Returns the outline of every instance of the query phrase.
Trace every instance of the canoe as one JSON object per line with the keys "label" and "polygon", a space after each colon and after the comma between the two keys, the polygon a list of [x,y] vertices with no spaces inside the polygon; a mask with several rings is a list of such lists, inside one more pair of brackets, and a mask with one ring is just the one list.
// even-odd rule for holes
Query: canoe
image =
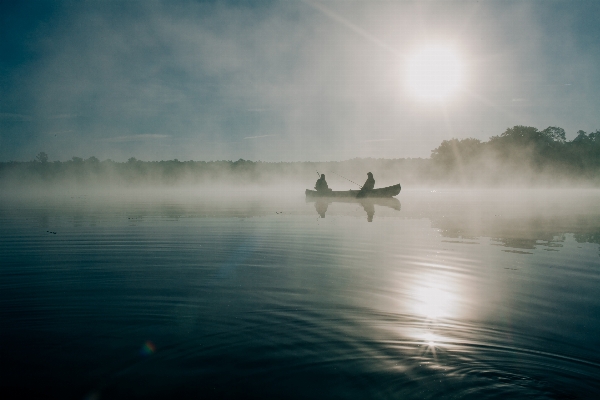
{"label": "canoe", "polygon": [[[335,198],[357,198],[360,191],[358,190],[336,191],[332,191],[318,192],[314,190],[307,189],[305,192],[306,197]],[[399,194],[401,190],[401,184],[397,184],[392,186],[382,188],[374,189],[368,192],[361,196],[361,198],[389,198],[395,196]]]}

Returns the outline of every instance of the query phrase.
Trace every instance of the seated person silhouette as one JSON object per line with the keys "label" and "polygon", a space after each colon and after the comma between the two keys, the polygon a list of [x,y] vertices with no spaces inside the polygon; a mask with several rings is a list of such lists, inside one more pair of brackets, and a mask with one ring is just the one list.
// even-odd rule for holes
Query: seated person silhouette
{"label": "seated person silhouette", "polygon": [[372,172],[368,172],[368,177],[361,189],[357,195],[358,198],[362,197],[366,197],[370,191],[374,189],[375,183]]}
{"label": "seated person silhouette", "polygon": [[323,174],[321,174],[320,178],[317,180],[315,186],[315,190],[318,192],[328,192],[332,190],[328,188],[328,185],[325,179],[325,175]]}

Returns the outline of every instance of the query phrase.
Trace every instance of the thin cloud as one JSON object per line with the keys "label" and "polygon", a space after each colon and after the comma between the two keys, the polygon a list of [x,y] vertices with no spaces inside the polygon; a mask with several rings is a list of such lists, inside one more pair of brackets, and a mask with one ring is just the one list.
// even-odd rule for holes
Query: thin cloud
{"label": "thin cloud", "polygon": [[116,137],[104,139],[101,141],[110,142],[124,142],[139,141],[149,139],[162,139],[170,137],[170,135],[156,134],[139,134],[137,135],[133,135]]}
{"label": "thin cloud", "polygon": [[31,116],[22,114],[10,113],[0,113],[0,120],[11,121],[30,121],[32,120]]}
{"label": "thin cloud", "polygon": [[386,138],[388,139],[378,139],[364,140],[358,141],[362,143],[374,142],[378,142],[393,141],[397,139]]}
{"label": "thin cloud", "polygon": [[50,117],[48,118],[53,119],[69,119],[78,117],[78,115],[76,114],[58,114]]}
{"label": "thin cloud", "polygon": [[266,137],[277,136],[275,135],[258,135],[260,136],[255,136],[245,137],[242,139],[254,139]]}
{"label": "thin cloud", "polygon": [[68,129],[70,130],[53,131],[47,133],[47,135],[55,135],[53,136],[69,133],[71,133],[75,131],[74,129]]}

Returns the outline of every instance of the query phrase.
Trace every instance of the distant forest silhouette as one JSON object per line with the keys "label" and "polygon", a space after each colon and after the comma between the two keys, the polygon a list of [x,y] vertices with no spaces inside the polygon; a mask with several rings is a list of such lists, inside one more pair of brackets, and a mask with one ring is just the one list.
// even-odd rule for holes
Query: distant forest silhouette
{"label": "distant forest silhouette", "polygon": [[490,179],[491,183],[502,182],[511,177],[518,179],[522,174],[526,180],[550,178],[584,180],[599,183],[600,163],[600,130],[589,134],[581,130],[577,132],[577,136],[570,142],[566,140],[564,129],[557,127],[549,127],[541,131],[533,127],[523,126],[514,126],[498,136],[493,136],[487,143],[473,138],[443,141],[441,145],[432,151],[431,160],[436,169],[435,176],[452,178],[469,181],[478,180],[482,178]]}
{"label": "distant forest silhouette", "polygon": [[11,185],[73,183],[84,185],[110,184],[130,186],[143,185],[158,185],[198,184],[205,182],[217,182],[237,184],[276,184],[288,182],[305,182],[309,186],[317,177],[316,172],[327,174],[330,187],[344,189],[350,183],[338,177],[342,176],[362,182],[367,171],[373,171],[378,186],[400,182],[404,184],[460,184],[495,185],[499,184],[548,185],[567,184],[600,186],[600,129],[590,134],[580,130],[572,141],[567,141],[563,128],[549,127],[543,130],[526,126],[514,126],[498,136],[493,136],[486,143],[474,138],[444,140],[440,146],[433,150],[429,159],[417,158],[391,159],[358,158],[339,162],[268,162],[243,160],[231,161],[141,161],[131,157],[127,162],[101,161],[95,157],[84,159],[76,156],[67,161],[50,161],[49,155],[42,151],[31,162],[0,162],[0,184]]}

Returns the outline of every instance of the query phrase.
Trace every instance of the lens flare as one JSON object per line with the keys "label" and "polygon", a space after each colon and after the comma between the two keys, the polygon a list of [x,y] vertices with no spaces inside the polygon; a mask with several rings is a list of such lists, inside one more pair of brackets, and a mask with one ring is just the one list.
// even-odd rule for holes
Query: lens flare
{"label": "lens flare", "polygon": [[149,341],[146,341],[140,350],[140,354],[143,356],[149,356],[153,354],[156,350],[154,343],[148,340]]}

